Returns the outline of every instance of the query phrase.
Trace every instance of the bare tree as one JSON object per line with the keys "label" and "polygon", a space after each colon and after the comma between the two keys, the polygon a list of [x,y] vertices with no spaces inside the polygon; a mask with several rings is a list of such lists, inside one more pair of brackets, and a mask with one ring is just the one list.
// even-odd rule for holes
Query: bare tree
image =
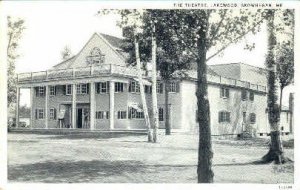
{"label": "bare tree", "polygon": [[72,53],[70,47],[66,45],[61,52],[61,57],[63,61],[64,61],[68,59],[72,56]]}

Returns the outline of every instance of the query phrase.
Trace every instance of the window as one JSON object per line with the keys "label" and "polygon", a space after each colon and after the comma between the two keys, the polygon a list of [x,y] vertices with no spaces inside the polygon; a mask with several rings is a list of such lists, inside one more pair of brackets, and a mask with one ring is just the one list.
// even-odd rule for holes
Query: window
{"label": "window", "polygon": [[144,90],[145,92],[146,93],[151,94],[152,92],[152,86],[146,85],[145,86]]}
{"label": "window", "polygon": [[118,117],[116,118],[121,119],[126,119],[126,111],[118,111],[118,116],[117,114]]}
{"label": "window", "polygon": [[249,97],[250,101],[254,101],[254,92],[250,92]]}
{"label": "window", "polygon": [[256,122],[256,114],[255,113],[251,113],[250,116],[250,123],[252,123],[252,124]]}
{"label": "window", "polygon": [[87,94],[88,92],[88,87],[87,86],[89,85],[85,84],[81,84],[81,93],[83,94]]}
{"label": "window", "polygon": [[139,83],[135,81],[131,81],[129,85],[129,92],[136,92],[136,93],[140,92],[140,87]]}
{"label": "window", "polygon": [[284,127],[282,125],[281,130],[284,131]]}
{"label": "window", "polygon": [[123,83],[119,82],[115,82],[115,92],[123,92]]}
{"label": "window", "polygon": [[55,96],[56,94],[56,90],[55,86],[49,86],[50,94],[50,96]]}
{"label": "window", "polygon": [[242,90],[242,95],[241,96],[243,101],[247,100],[247,91],[246,90]]}
{"label": "window", "polygon": [[35,118],[38,119],[44,119],[44,109],[36,109],[35,112]]}
{"label": "window", "polygon": [[159,117],[159,121],[164,121],[164,117],[163,108],[159,108],[158,112],[160,113],[158,113]]}
{"label": "window", "polygon": [[169,92],[179,92],[179,83],[177,82],[172,82],[168,85],[170,85],[169,88]]}
{"label": "window", "polygon": [[54,108],[50,108],[50,113],[49,111],[50,117],[50,119],[55,120],[56,120],[56,109]]}
{"label": "window", "polygon": [[141,112],[137,111],[136,113],[136,117],[137,119],[141,119],[144,118],[144,112]]}
{"label": "window", "polygon": [[97,84],[97,93],[108,93],[109,91],[109,82],[101,82]]}
{"label": "window", "polygon": [[102,111],[97,111],[96,114],[96,119],[104,119],[104,112]]}
{"label": "window", "polygon": [[96,119],[109,119],[109,111],[96,111]]}
{"label": "window", "polygon": [[80,84],[77,84],[76,87],[76,92],[77,94],[81,94],[81,88]]}
{"label": "window", "polygon": [[135,119],[140,119],[144,118],[144,112],[142,110],[138,110],[134,108],[129,108],[129,117],[130,119],[137,118]]}
{"label": "window", "polygon": [[229,98],[229,88],[222,87],[221,89],[221,93],[220,94],[222,98]]}
{"label": "window", "polygon": [[229,124],[230,120],[230,112],[225,111],[221,111],[220,113],[219,111],[219,123],[224,122],[228,122]]}
{"label": "window", "polygon": [[38,88],[37,86],[36,92],[36,96],[45,96],[45,87],[43,86],[39,86]]}
{"label": "window", "polygon": [[67,95],[71,95],[72,93],[72,85],[66,85],[65,88],[65,94]]}
{"label": "window", "polygon": [[76,93],[79,94],[87,94],[88,92],[88,84],[77,84],[76,87]]}
{"label": "window", "polygon": [[129,108],[129,119],[136,118],[136,109],[132,108]]}
{"label": "window", "polygon": [[156,90],[158,91],[156,92],[162,94],[163,92],[163,83],[158,82],[157,85]]}

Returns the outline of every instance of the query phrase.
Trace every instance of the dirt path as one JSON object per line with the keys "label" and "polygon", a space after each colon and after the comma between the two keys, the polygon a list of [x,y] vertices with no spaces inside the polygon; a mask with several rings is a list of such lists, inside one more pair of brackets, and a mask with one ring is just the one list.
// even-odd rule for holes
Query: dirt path
{"label": "dirt path", "polygon": [[[70,183],[74,182],[111,183],[115,182],[128,183],[196,183],[197,147],[197,136],[189,135],[183,135],[161,136],[158,144],[146,143],[146,136],[126,136],[110,138],[97,137],[85,138],[67,136],[49,135],[25,134],[8,134],[8,180],[14,182],[41,182]],[[280,166],[276,166],[272,164],[266,165],[254,165],[250,163],[258,159],[267,152],[267,147],[259,146],[250,146],[246,147],[229,145],[218,142],[213,144],[214,152],[213,168],[215,175],[215,182],[222,183],[293,183],[293,165]],[[293,149],[287,149],[286,153],[289,157],[293,157]]]}

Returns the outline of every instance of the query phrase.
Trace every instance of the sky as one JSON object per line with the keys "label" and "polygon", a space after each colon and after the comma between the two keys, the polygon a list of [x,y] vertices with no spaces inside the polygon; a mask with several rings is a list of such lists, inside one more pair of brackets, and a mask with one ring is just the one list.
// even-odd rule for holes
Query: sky
{"label": "sky", "polygon": [[[70,48],[73,54],[78,53],[94,32],[99,32],[119,37],[122,35],[120,28],[115,25],[119,17],[115,15],[97,16],[97,11],[103,7],[95,1],[81,2],[55,1],[55,3],[45,2],[40,2],[34,3],[25,1],[21,3],[15,1],[5,4],[5,14],[10,16],[24,18],[26,29],[20,42],[20,47],[18,51],[21,55],[16,64],[16,69],[17,73],[26,72],[41,71],[46,70],[57,64],[61,61],[61,52],[66,45]],[[229,46],[222,54],[211,59],[207,64],[215,64],[240,62],[260,67],[265,67],[264,65],[267,43],[266,27],[263,25],[261,31],[255,35],[248,35],[246,39],[242,40],[240,43]],[[23,98],[21,96],[21,104],[28,104],[28,91],[21,91]],[[251,51],[244,49],[246,43],[256,43],[255,49]]]}

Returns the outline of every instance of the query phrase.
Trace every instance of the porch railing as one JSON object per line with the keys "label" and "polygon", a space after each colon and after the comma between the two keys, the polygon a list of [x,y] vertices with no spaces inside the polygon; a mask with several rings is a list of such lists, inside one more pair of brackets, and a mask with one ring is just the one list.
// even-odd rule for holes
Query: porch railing
{"label": "porch railing", "polygon": [[[116,74],[134,77],[137,77],[137,69],[134,67],[128,67],[119,65],[106,64],[99,66],[95,66],[76,68],[53,70],[42,71],[40,72],[22,73],[18,74],[18,82],[22,83],[33,82],[40,82],[49,80],[66,79],[73,79],[87,77],[92,77],[99,76],[105,74]],[[238,80],[223,77],[215,75],[208,74],[207,77],[208,82],[240,87],[258,91],[262,92],[266,92],[266,87],[261,85],[253,84],[249,82]],[[145,72],[142,74],[145,76],[151,76]],[[197,77],[195,76],[192,75],[192,77]]]}
{"label": "porch railing", "polygon": [[36,72],[26,73],[22,73],[18,74],[18,82],[37,82],[46,80],[59,79],[73,79],[83,77],[90,77],[99,75],[104,74],[119,74],[133,76],[137,76],[137,72],[136,68],[132,67],[129,67],[118,65],[107,64],[107,65],[96,66],[84,67],[65,69],[51,70]]}

